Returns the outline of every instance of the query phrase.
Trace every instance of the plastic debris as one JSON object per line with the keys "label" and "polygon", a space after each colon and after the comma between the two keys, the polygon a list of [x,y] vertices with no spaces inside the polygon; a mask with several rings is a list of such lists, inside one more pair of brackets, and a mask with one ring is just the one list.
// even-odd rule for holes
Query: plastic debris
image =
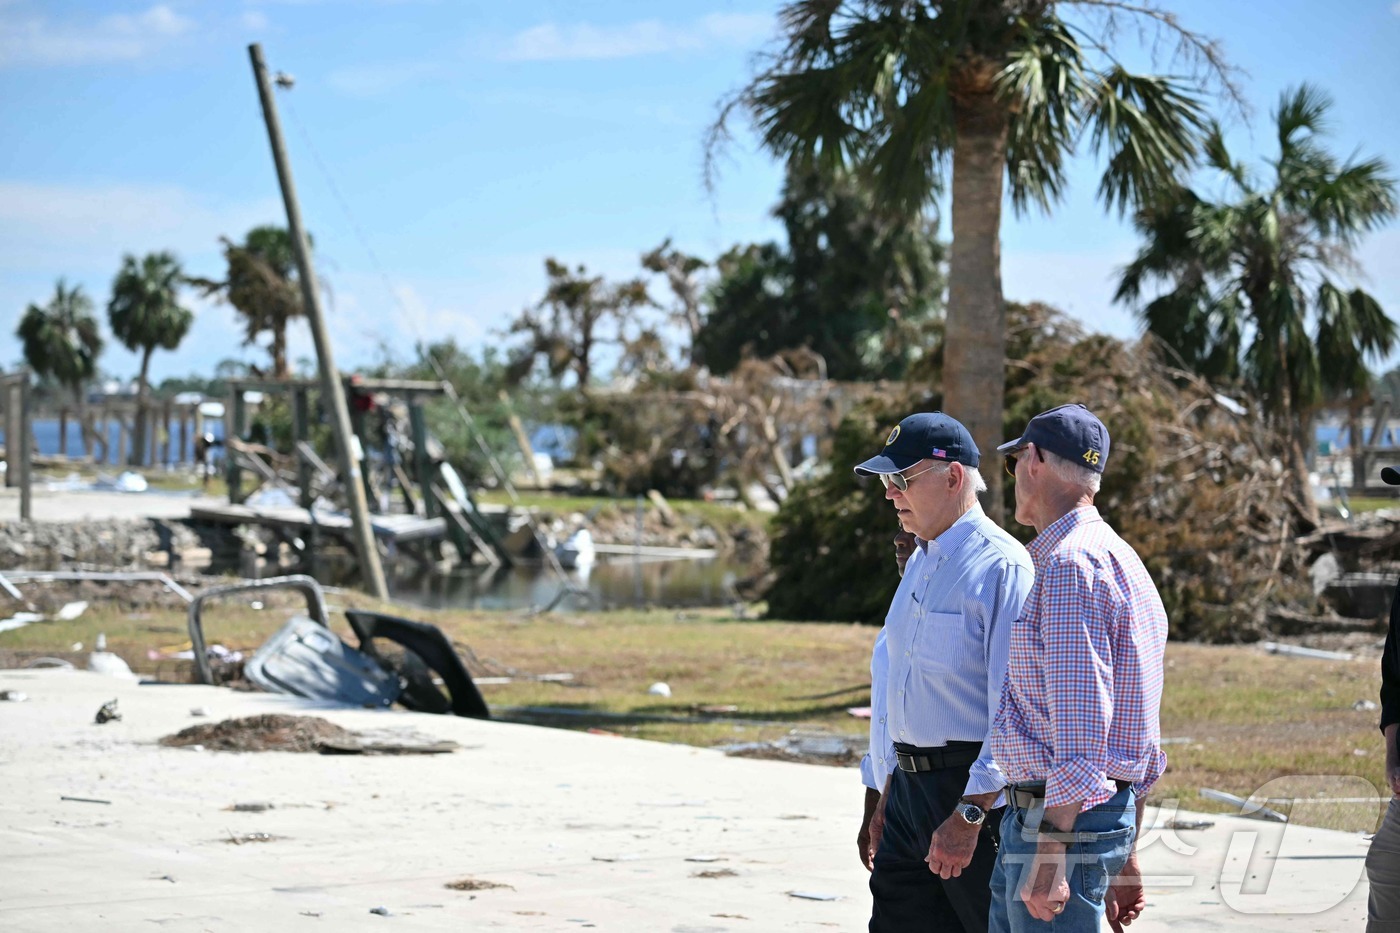
{"label": "plastic debris", "polygon": [[843,895],[803,891],[788,891],[787,894],[792,897],[796,898],[819,901],[835,901],[843,899]]}
{"label": "plastic debris", "polygon": [[118,710],[118,699],[114,699],[103,704],[99,709],[95,717],[96,724],[104,724],[111,721],[119,721],[123,718]]}
{"label": "plastic debris", "polygon": [[369,913],[381,916],[391,916],[390,912],[387,907],[379,906],[369,910]]}
{"label": "plastic debris", "polygon": [[1261,645],[1268,653],[1291,657],[1325,660],[1349,661],[1353,659],[1353,655],[1349,653],[1310,648],[1302,646],[1265,641]]}
{"label": "plastic debris", "polygon": [[87,670],[104,675],[131,679],[135,679],[135,675],[127,663],[119,656],[106,650],[106,644],[105,633],[100,633],[97,638],[96,649],[89,656],[87,664]]}
{"label": "plastic debris", "polygon": [[655,682],[648,689],[648,694],[666,697],[671,697],[672,693],[671,689],[667,683],[663,682]]}
{"label": "plastic debris", "polygon": [[86,610],[89,604],[86,600],[69,602],[62,606],[56,614],[55,618],[60,621],[72,621],[80,617]]}
{"label": "plastic debris", "polygon": [[200,706],[190,709],[190,715],[194,717],[206,717],[210,715],[209,711],[207,707]]}
{"label": "plastic debris", "polygon": [[1214,822],[1207,820],[1191,820],[1173,819],[1164,824],[1164,828],[1168,830],[1181,831],[1203,830],[1215,826]]}
{"label": "plastic debris", "polygon": [[1255,802],[1229,793],[1209,788],[1200,788],[1199,792],[1202,797],[1240,807],[1240,816],[1274,822],[1287,823],[1288,819],[1286,815]]}
{"label": "plastic debris", "polygon": [[0,692],[0,701],[13,702],[24,702],[29,699],[26,693],[15,690],[4,690]]}

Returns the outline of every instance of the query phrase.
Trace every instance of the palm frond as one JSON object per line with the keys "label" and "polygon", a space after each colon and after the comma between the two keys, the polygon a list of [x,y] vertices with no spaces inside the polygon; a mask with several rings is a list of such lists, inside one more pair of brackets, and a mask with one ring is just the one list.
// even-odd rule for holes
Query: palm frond
{"label": "palm frond", "polygon": [[997,92],[1010,109],[1007,150],[1007,177],[1013,208],[1022,214],[1033,204],[1046,211],[1062,197],[1065,185],[1064,160],[1072,154],[1081,125],[1081,109],[1088,92],[1081,48],[1067,28],[1057,20],[1049,17],[1035,28],[1027,27],[1024,41],[1013,51],[1007,64],[997,76]]}
{"label": "palm frond", "polygon": [[1166,77],[1133,75],[1116,66],[1090,82],[1086,115],[1093,151],[1106,154],[1108,164],[1097,192],[1106,205],[1124,215],[1138,205],[1150,204],[1180,188],[1184,176],[1199,153],[1207,123],[1199,100]]}

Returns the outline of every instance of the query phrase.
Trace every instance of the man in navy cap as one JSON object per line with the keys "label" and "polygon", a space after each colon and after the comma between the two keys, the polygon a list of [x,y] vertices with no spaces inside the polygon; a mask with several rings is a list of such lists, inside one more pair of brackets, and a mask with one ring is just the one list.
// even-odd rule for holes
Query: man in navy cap
{"label": "man in navy cap", "polygon": [[979,471],[980,454],[966,427],[948,415],[937,412],[910,415],[890,432],[879,454],[855,467],[857,474],[879,477],[904,529],[915,534],[915,545],[887,615],[872,666],[875,684],[883,680],[883,691],[872,697],[872,749],[862,774],[876,807],[868,818],[871,856],[872,932],[920,930],[985,932],[990,902],[989,880],[995,860],[995,834],[986,819],[1006,782],[985,743],[1004,677],[1009,630],[1032,583],[1032,566],[1026,550],[983,514],[976,495],[987,487]]}
{"label": "man in navy cap", "polygon": [[1145,794],[1167,763],[1161,748],[1159,717],[1167,620],[1157,589],[1135,551],[1105,523],[1093,504],[1110,454],[1110,435],[1101,421],[1082,405],[1063,405],[1035,416],[1020,437],[999,447],[1015,480],[1016,520],[1038,530],[1029,547],[1036,579],[1011,633],[1007,675],[991,741],[992,754],[1011,783],[992,888],[991,929],[997,933],[1027,933],[1053,921],[1055,931],[1097,933],[1105,913],[1116,932],[1138,917],[1145,903],[1135,852]]}

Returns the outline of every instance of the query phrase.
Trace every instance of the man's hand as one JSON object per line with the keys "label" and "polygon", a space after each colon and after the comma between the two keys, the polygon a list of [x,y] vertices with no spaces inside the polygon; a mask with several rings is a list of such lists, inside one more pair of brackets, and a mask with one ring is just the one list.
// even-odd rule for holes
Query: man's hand
{"label": "man's hand", "polygon": [[955,811],[948,816],[932,835],[928,855],[925,860],[930,870],[944,880],[959,877],[962,871],[970,864],[978,842],[981,826],[968,823]]}
{"label": "man's hand", "polygon": [[893,540],[898,571],[900,576],[903,576],[906,564],[915,547],[915,537],[913,533],[901,530],[896,535]]}
{"label": "man's hand", "polygon": [[1066,871],[1066,849],[1062,843],[1041,837],[1037,851],[1030,865],[1025,882],[1020,891],[1020,896],[1032,917],[1047,922],[1052,921],[1062,912],[1070,896],[1070,891]]}
{"label": "man's hand", "polygon": [[1145,893],[1143,888],[1139,863],[1135,852],[1130,854],[1123,868],[1110,884],[1105,899],[1105,915],[1114,933],[1123,933],[1123,927],[1128,926],[1140,916],[1145,907]]}
{"label": "man's hand", "polygon": [[879,800],[869,820],[868,866],[873,871],[873,860],[879,849],[885,823],[885,809],[890,783],[887,779],[884,793],[879,796]]}
{"label": "man's hand", "polygon": [[863,865],[869,871],[873,871],[873,850],[871,846],[871,824],[881,798],[880,792],[866,787],[865,805],[861,828],[858,834],[857,841],[860,858]]}

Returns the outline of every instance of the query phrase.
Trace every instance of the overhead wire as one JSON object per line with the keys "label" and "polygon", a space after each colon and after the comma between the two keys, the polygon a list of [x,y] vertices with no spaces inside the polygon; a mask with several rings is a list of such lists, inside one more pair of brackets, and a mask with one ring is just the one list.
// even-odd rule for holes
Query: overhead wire
{"label": "overhead wire", "polygon": [[407,320],[417,342],[421,356],[429,363],[472,438],[513,505],[523,514],[536,544],[545,558],[545,562],[560,581],[561,587],[552,600],[542,607],[531,607],[531,613],[552,611],[567,594],[591,600],[591,593],[570,578],[546,538],[541,532],[532,510],[525,506],[508,473],[486,441],[476,419],[470,412],[428,342],[424,339],[415,316],[408,309],[345,196],[335,181],[333,174],[312,140],[294,105],[285,96],[286,109],[306,148],[352,232],[370,261],[401,320]]}

